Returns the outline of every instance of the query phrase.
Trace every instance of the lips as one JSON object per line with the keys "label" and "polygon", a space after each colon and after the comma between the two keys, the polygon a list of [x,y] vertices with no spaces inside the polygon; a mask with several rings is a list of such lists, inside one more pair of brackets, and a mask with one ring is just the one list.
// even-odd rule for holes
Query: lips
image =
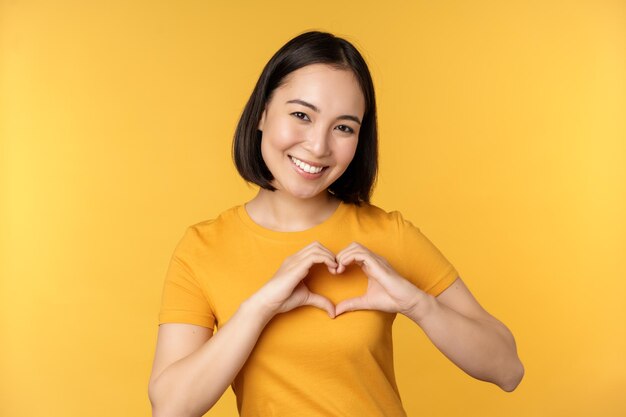
{"label": "lips", "polygon": [[317,164],[312,164],[307,161],[288,155],[293,165],[295,165],[301,171],[314,175],[320,173],[328,167],[323,165]]}
{"label": "lips", "polygon": [[[325,171],[327,170],[328,166],[324,166],[321,170],[320,167],[314,168],[309,165],[302,162],[296,158],[290,156],[289,158],[292,165],[298,174],[307,179],[316,179],[322,176]],[[298,163],[295,163],[297,159]]]}
{"label": "lips", "polygon": [[295,157],[296,156],[290,155],[289,156],[289,157],[296,160],[304,163],[312,167],[317,168],[321,167],[325,168],[326,166],[321,164],[315,163],[314,163],[310,161]]}

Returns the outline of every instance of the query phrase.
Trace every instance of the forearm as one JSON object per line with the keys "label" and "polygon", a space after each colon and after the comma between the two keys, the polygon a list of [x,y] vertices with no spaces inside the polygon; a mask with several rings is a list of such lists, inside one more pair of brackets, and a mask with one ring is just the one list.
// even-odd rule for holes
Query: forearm
{"label": "forearm", "polygon": [[523,366],[518,357],[513,336],[506,326],[494,318],[490,320],[478,320],[467,317],[441,303],[434,297],[424,294],[424,298],[413,311],[406,315],[419,325],[437,348],[454,363],[471,376],[478,379],[494,383],[506,391],[512,391],[520,382],[524,372]]}
{"label": "forearm", "polygon": [[201,416],[215,404],[234,379],[251,353],[261,333],[271,316],[262,311],[258,304],[248,301],[244,302],[228,322],[198,350],[186,357],[172,364],[162,372],[149,388],[154,417],[177,416]]}

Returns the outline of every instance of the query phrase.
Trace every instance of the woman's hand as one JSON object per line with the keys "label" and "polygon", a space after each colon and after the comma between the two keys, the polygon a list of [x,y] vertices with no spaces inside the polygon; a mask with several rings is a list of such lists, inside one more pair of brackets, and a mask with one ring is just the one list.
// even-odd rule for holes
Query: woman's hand
{"label": "woman's hand", "polygon": [[314,306],[326,311],[331,318],[335,318],[335,305],[328,299],[318,294],[311,292],[302,281],[308,274],[311,267],[315,264],[321,263],[326,264],[331,273],[335,274],[337,266],[334,254],[320,243],[316,241],[305,247],[298,252],[286,258],[270,281],[266,284],[251,297],[262,304],[271,316],[291,310],[304,305]]}
{"label": "woman's hand", "polygon": [[424,300],[427,294],[398,274],[386,260],[358,243],[354,242],[336,255],[338,266],[336,274],[340,274],[345,270],[345,266],[355,262],[362,268],[368,279],[367,292],[363,296],[343,300],[334,308],[337,316],[347,311],[362,310],[376,310],[393,313],[400,313],[406,315],[411,311],[416,308],[420,301]]}

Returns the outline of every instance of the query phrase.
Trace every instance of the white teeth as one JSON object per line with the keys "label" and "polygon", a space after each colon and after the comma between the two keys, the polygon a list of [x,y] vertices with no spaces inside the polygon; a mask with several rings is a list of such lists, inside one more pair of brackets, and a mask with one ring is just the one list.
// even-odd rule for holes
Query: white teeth
{"label": "white teeth", "polygon": [[292,161],[299,167],[306,172],[315,174],[320,172],[322,171],[324,167],[313,167],[299,160],[294,157],[291,157]]}

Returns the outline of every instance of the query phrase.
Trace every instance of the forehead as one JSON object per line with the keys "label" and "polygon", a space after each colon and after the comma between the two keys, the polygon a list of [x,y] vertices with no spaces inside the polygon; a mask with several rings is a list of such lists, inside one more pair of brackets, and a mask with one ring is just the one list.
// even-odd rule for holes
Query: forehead
{"label": "forehead", "polygon": [[304,100],[313,104],[320,108],[323,113],[325,109],[330,112],[342,112],[349,111],[362,114],[365,110],[365,100],[360,86],[356,77],[350,69],[340,69],[324,64],[312,64],[292,72],[283,80],[283,84],[275,90],[275,97],[282,101],[297,99]]}

